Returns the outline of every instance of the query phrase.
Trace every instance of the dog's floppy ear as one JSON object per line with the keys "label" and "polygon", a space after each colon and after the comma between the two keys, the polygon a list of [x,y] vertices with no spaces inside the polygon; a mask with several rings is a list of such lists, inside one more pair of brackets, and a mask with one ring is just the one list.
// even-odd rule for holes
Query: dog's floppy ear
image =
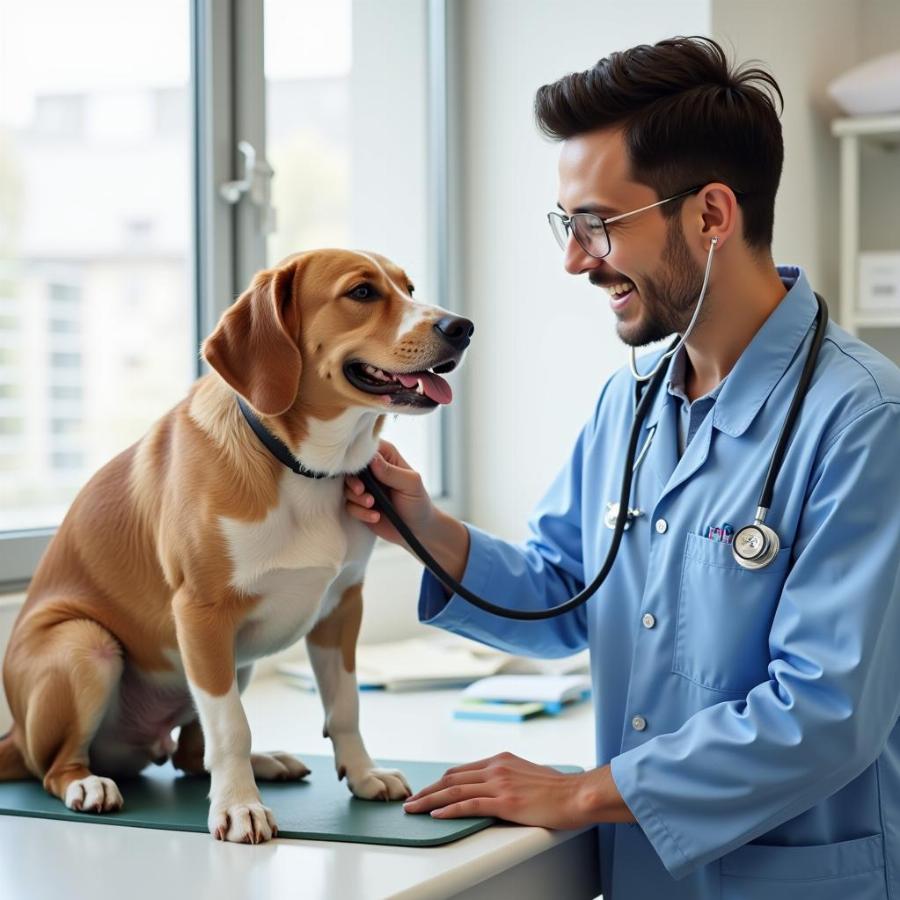
{"label": "dog's floppy ear", "polygon": [[299,263],[293,262],[286,266],[257,273],[250,286],[222,316],[216,328],[203,344],[202,355],[217,373],[256,410],[264,415],[275,416],[285,412],[295,400],[301,375],[302,361],[298,346],[300,325],[297,307],[293,300],[295,276]]}

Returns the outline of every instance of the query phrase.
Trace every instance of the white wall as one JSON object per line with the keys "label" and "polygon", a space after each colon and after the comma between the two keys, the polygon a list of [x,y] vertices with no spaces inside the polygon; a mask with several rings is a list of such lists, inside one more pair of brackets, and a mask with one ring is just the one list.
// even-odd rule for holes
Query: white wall
{"label": "white wall", "polygon": [[838,143],[830,134],[830,119],[840,112],[825,92],[828,83],[858,62],[862,4],[856,0],[793,0],[789,4],[775,0],[712,0],[712,35],[727,47],[734,46],[736,59],[759,59],[773,73],[784,95],[785,105],[782,121],[786,158],[776,203],[773,253],[776,263],[800,263],[806,270],[814,287],[829,301],[836,316],[839,283],[838,262]]}
{"label": "white wall", "polygon": [[860,38],[859,50],[861,60],[867,59],[883,54],[900,50],[900,4],[895,0],[864,0],[859,4]]}
{"label": "white wall", "polygon": [[[860,221],[861,245],[863,249],[896,251],[900,245],[900,146],[895,142],[891,145],[876,145],[866,142],[861,144],[861,207],[865,212]],[[895,0],[865,0],[860,18],[859,59],[866,60],[883,54],[900,50],[900,3]],[[861,332],[862,338],[895,360],[900,360],[900,329],[868,329]],[[887,183],[892,184],[892,190],[884,190]]]}

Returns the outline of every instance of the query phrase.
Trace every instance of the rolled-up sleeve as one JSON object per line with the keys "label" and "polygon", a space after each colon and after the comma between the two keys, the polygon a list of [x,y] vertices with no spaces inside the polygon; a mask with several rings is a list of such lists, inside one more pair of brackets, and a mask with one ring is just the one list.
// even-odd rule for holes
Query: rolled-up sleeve
{"label": "rolled-up sleeve", "polygon": [[876,761],[900,715],[900,651],[900,480],[896,467],[900,430],[900,404],[885,401],[849,422],[824,450],[812,477],[794,548],[796,557],[781,594],[769,634],[769,679],[753,688],[744,699],[718,703],[694,714],[675,732],[658,736],[612,759],[612,773],[618,789],[669,872],[677,879],[804,812],[846,785]]}

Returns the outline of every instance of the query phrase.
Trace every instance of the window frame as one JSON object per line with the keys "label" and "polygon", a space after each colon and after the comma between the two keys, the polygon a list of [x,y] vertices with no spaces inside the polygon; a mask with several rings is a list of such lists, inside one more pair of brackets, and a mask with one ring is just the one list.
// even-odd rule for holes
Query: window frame
{"label": "window frame", "polygon": [[[427,0],[426,18],[427,22],[427,168],[429,263],[436,292],[436,305],[463,315],[467,313],[459,266],[453,271],[449,260],[462,260],[463,244],[460,228],[462,215],[457,203],[463,195],[463,182],[459,162],[461,158],[460,148],[461,97],[458,87],[461,83],[462,65],[460,41],[461,29],[461,4],[445,0]],[[466,502],[462,486],[467,461],[463,411],[466,392],[465,382],[461,381],[454,389],[455,403],[441,408],[439,439],[432,451],[440,456],[432,462],[441,474],[441,493],[433,499],[443,511],[458,518],[465,514]]]}

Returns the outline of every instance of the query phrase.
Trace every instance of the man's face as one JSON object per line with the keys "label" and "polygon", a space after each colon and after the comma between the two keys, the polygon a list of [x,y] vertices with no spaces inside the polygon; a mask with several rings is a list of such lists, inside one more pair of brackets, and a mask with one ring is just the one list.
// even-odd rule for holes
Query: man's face
{"label": "man's face", "polygon": [[[565,254],[565,269],[572,274],[587,274],[592,284],[605,288],[630,287],[631,291],[617,295],[610,292],[610,305],[617,318],[617,332],[626,345],[641,346],[685,330],[693,313],[703,280],[703,268],[691,255],[683,236],[680,214],[667,220],[656,207],[608,226],[611,250],[602,260],[591,257],[570,237]],[[579,212],[591,212],[604,219],[642,207],[660,200],[653,189],[631,180],[628,156],[622,133],[616,130],[602,130],[573,137],[563,142],[559,165],[559,206],[569,215]]]}

